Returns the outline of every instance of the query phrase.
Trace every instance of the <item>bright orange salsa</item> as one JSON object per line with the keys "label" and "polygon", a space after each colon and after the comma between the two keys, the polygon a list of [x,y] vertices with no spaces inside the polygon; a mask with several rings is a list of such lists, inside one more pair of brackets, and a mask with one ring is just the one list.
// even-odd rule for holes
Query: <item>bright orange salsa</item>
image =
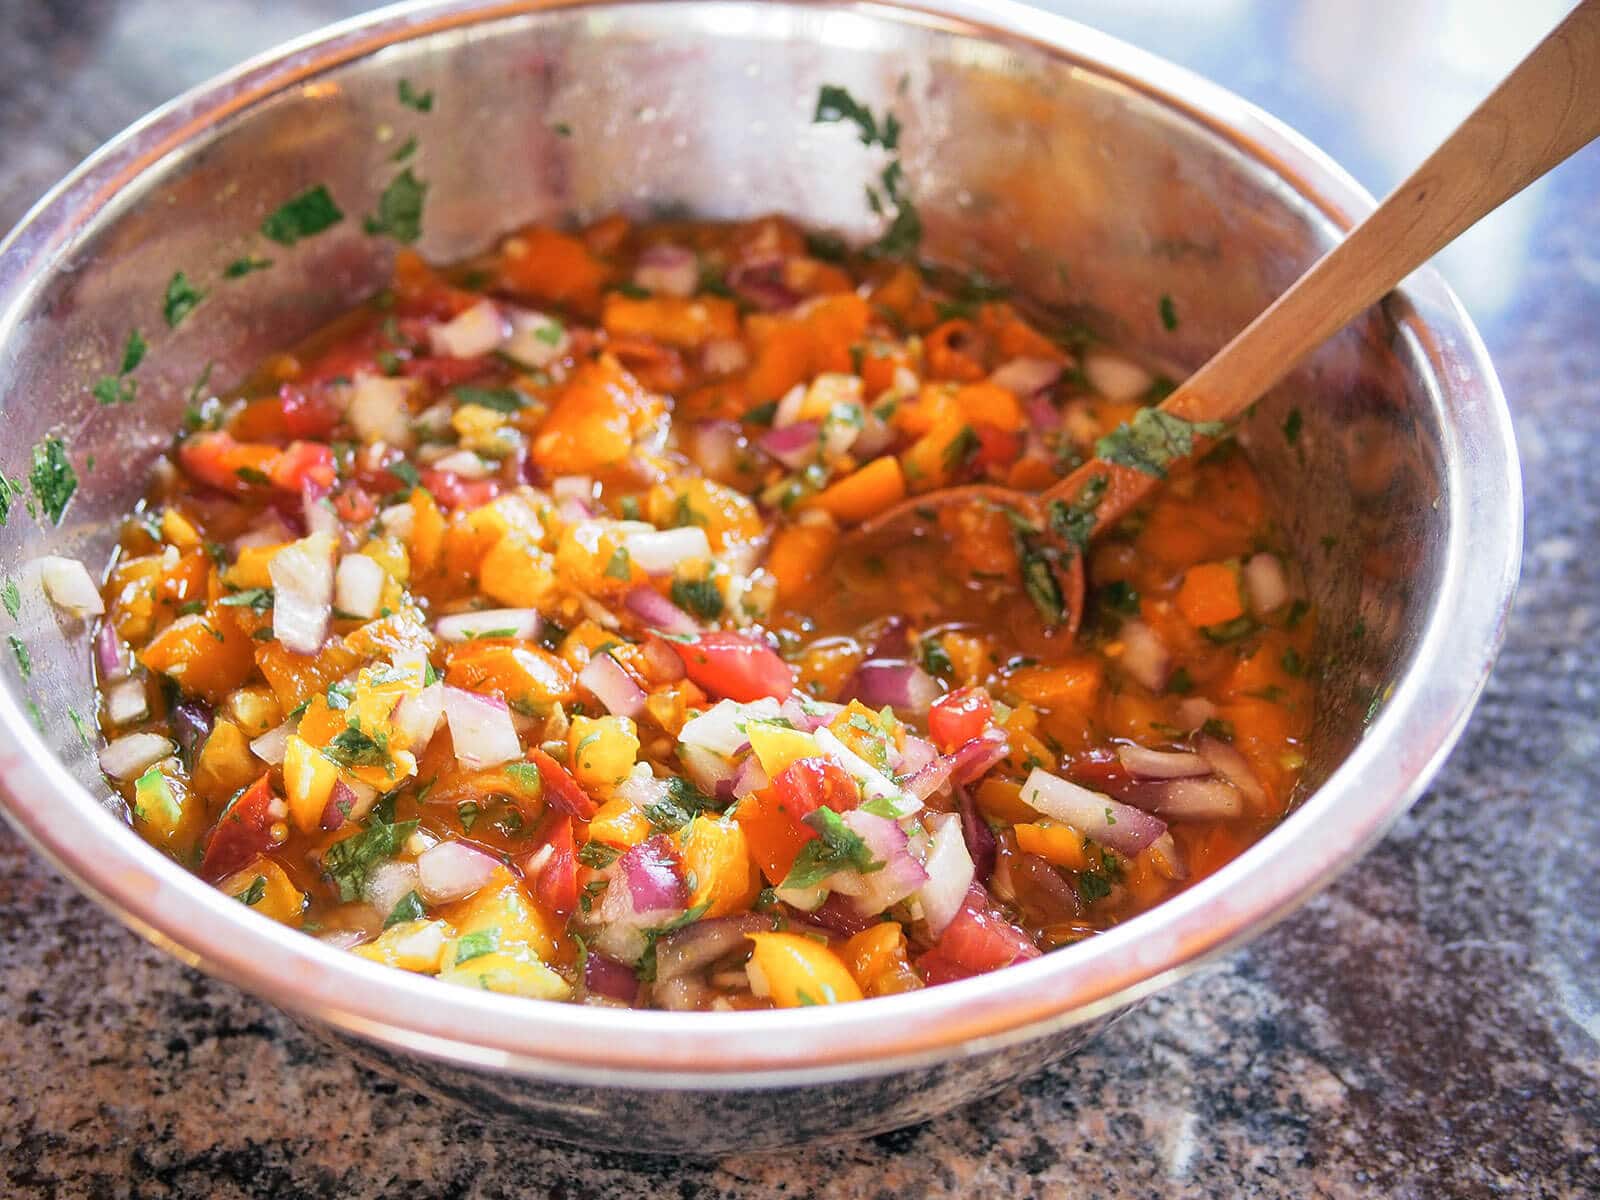
{"label": "bright orange salsa", "polygon": [[195,406],[110,569],[98,646],[106,767],[142,836],[257,912],[379,962],[467,986],[538,998],[683,1009],[804,1005],[884,995],[986,972],[1084,938],[1137,915],[1235,857],[1283,816],[1311,720],[1311,616],[1255,474],[1230,443],[1173,476],[1122,526],[1084,547],[1090,607],[1076,637],[1059,626],[1061,596],[1028,576],[1036,542],[1001,508],[944,509],[895,541],[840,545],[849,528],[910,495],[978,479],[1039,491],[1162,392],[1161,380],[1093,341],[1024,314],[989,283],[833,251],[784,220],[638,226],[614,216],[572,233],[530,227],[482,258],[442,272],[402,251],[391,288],[304,345],[266,361],[239,392]]}

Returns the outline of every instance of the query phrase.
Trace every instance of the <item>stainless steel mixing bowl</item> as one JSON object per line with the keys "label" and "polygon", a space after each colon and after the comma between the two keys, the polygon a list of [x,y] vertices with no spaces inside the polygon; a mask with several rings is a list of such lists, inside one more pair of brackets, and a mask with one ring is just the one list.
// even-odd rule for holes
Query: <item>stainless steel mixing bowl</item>
{"label": "stainless steel mixing bowl", "polygon": [[[146,846],[123,822],[71,715],[94,712],[84,629],[52,613],[25,564],[48,552],[102,564],[205,363],[224,386],[267,351],[303,335],[386,279],[392,246],[361,231],[406,136],[420,141],[413,167],[429,184],[421,250],[438,260],[465,256],[515,224],[628,210],[733,217],[780,210],[858,238],[877,232],[862,189],[879,165],[846,128],[809,123],[819,84],[838,83],[903,120],[906,170],[932,256],[982,269],[1181,369],[1198,364],[1330,244],[1371,199],[1310,145],[1238,99],[1172,66],[1066,21],[1005,2],[430,3],[390,9],[285,48],[177,100],[98,152],[36,208],[0,250],[0,469],[25,480],[33,445],[61,436],[82,483],[59,527],[13,510],[0,535],[0,570],[26,583],[18,630],[34,654],[31,680],[8,663],[0,705],[0,789],[13,824],[110,913],[185,962],[236,983],[416,1086],[524,1117],[546,1136],[697,1154],[867,1133],[928,1116],[1060,1059],[1137,998],[1270,925],[1351,864],[1417,796],[1460,732],[1501,639],[1519,560],[1520,488],[1508,416],[1486,353],[1458,303],[1430,271],[1326,347],[1258,410],[1242,434],[1300,548],[1323,618],[1316,743],[1296,812],[1233,864],[1152,912],[1084,943],[973,981],[836,1008],[743,1014],[630,1012],[497,998],[378,967],[258,917]],[[347,218],[289,249],[253,232],[283,200],[321,182]],[[116,365],[131,327],[151,339],[132,406],[101,408],[88,387]],[[176,332],[162,324],[162,288],[177,268],[210,294]],[[232,258],[265,251],[277,265],[233,282],[220,275]],[[436,96],[429,114],[397,102],[400,79]],[[1165,331],[1157,301],[1167,294],[1183,320]],[[1305,422],[1293,444],[1282,431],[1292,408]]]}

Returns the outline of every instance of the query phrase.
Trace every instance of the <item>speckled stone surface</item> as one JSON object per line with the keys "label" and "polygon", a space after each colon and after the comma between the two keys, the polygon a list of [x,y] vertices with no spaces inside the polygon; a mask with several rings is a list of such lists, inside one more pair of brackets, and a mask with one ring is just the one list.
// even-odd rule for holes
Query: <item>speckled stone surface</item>
{"label": "speckled stone surface", "polygon": [[[811,1151],[680,1164],[549,1146],[416,1096],[327,1052],[273,1011],[172,961],[124,932],[0,829],[0,1196],[29,1197],[743,1196],[758,1200],[811,1196],[1589,1196],[1600,1194],[1600,753],[1600,491],[1590,465],[1600,439],[1600,154],[1593,148],[1488,224],[1442,263],[1482,325],[1514,409],[1529,501],[1524,581],[1505,654],[1462,744],[1430,792],[1362,864],[1273,933],[1144,1005],[1074,1059],[981,1103],[905,1131]],[[1566,5],[1542,2],[1325,0],[1169,5],[1150,0],[1059,0],[1054,6],[1209,74],[1299,126],[1376,189],[1397,179]],[[361,6],[332,0],[207,1],[0,0],[0,226],[8,226],[74,161],[146,108],[236,59]]]}

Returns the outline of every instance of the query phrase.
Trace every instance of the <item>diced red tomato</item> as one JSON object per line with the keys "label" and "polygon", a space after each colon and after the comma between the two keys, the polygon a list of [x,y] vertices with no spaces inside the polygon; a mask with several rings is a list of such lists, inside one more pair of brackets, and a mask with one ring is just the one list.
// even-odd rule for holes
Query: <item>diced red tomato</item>
{"label": "diced red tomato", "polygon": [[579,783],[564,767],[545,751],[535,748],[528,752],[528,760],[537,767],[543,784],[545,799],[551,807],[585,821],[589,820],[597,810],[597,805],[584,791]]}
{"label": "diced red tomato", "polygon": [[986,423],[978,423],[972,426],[980,444],[974,460],[979,466],[1008,466],[1019,458],[1024,448],[1024,438],[1018,433],[1004,430]]}
{"label": "diced red tomato", "polygon": [[334,380],[353,380],[358,373],[377,374],[376,356],[384,342],[380,329],[373,327],[333,348],[306,365],[298,380],[299,386],[309,390],[318,385],[324,385]]}
{"label": "diced red tomato", "polygon": [[360,526],[372,520],[377,511],[376,501],[361,486],[353,485],[341,490],[331,499],[336,513],[342,521],[348,525]]}
{"label": "diced red tomato", "polygon": [[265,773],[227,805],[206,841],[200,868],[201,875],[208,880],[216,881],[241,868],[258,854],[264,853],[278,844],[272,833],[273,825],[283,822],[287,816],[287,807],[272,790],[269,775]]}
{"label": "diced red tomato", "polygon": [[278,390],[285,430],[292,438],[323,439],[329,438],[339,422],[339,414],[325,388],[318,386],[306,388],[286,383]]}
{"label": "diced red tomato", "polygon": [[856,808],[860,799],[859,790],[851,776],[838,764],[827,758],[814,757],[797,760],[781,771],[772,784],[785,810],[798,822],[821,806],[841,813]]}
{"label": "diced red tomato", "polygon": [[273,485],[283,490],[294,492],[303,492],[308,486],[317,491],[326,492],[338,480],[333,450],[327,444],[302,441],[295,441],[285,448],[268,472]]}
{"label": "diced red tomato", "polygon": [[990,722],[992,715],[991,700],[985,689],[978,687],[965,687],[942,696],[933,702],[928,721],[930,736],[942,752],[949,753],[962,744],[981,735]]}
{"label": "diced red tomato", "polygon": [[765,697],[786,698],[794,689],[793,669],[762,640],[733,632],[713,631],[701,635],[692,643],[672,643],[692,681],[712,695],[746,703]]}
{"label": "diced red tomato", "polygon": [[1039,956],[1040,951],[1027,934],[992,909],[987,892],[979,883],[970,886],[962,908],[934,946],[916,961],[928,984],[942,983],[983,973]]}
{"label": "diced red tomato", "polygon": [[1113,753],[1103,750],[1093,750],[1073,760],[1064,773],[1070,780],[1090,789],[1120,798],[1132,793],[1136,787],[1136,781]]}
{"label": "diced red tomato", "polygon": [[540,902],[553,912],[562,916],[569,916],[576,910],[578,895],[576,851],[572,816],[563,814],[554,821],[545,844],[552,850],[538,871],[535,883],[535,893]]}
{"label": "diced red tomato", "polygon": [[198,482],[223,491],[242,493],[253,483],[270,481],[270,472],[282,452],[277,447],[265,444],[240,442],[224,432],[201,432],[188,437],[178,449],[178,459],[183,470]]}
{"label": "diced red tomato", "polygon": [[502,489],[498,480],[467,480],[452,472],[429,468],[420,472],[420,482],[440,505],[448,509],[477,508],[494,499]]}

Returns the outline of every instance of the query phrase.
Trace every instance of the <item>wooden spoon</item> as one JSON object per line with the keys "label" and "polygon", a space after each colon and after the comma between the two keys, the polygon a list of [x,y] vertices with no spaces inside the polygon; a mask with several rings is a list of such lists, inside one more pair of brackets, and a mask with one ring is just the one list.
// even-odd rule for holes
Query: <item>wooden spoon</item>
{"label": "wooden spoon", "polygon": [[1600,135],[1600,0],[1583,0],[1415,172],[1278,299],[1165,400],[1096,445],[1098,456],[1037,496],[987,484],[957,487],[911,497],[860,526],[846,543],[852,549],[867,541],[881,545],[913,534],[910,524],[928,524],[947,506],[983,503],[1004,507],[1035,527],[1039,556],[1024,563],[1025,580],[1037,603],[1045,582],[1026,573],[1047,561],[1061,593],[1059,626],[1075,633],[1084,604],[1083,541],[1102,534],[1146,497],[1171,467],[1203,451],[1308,354],[1478,220]]}

